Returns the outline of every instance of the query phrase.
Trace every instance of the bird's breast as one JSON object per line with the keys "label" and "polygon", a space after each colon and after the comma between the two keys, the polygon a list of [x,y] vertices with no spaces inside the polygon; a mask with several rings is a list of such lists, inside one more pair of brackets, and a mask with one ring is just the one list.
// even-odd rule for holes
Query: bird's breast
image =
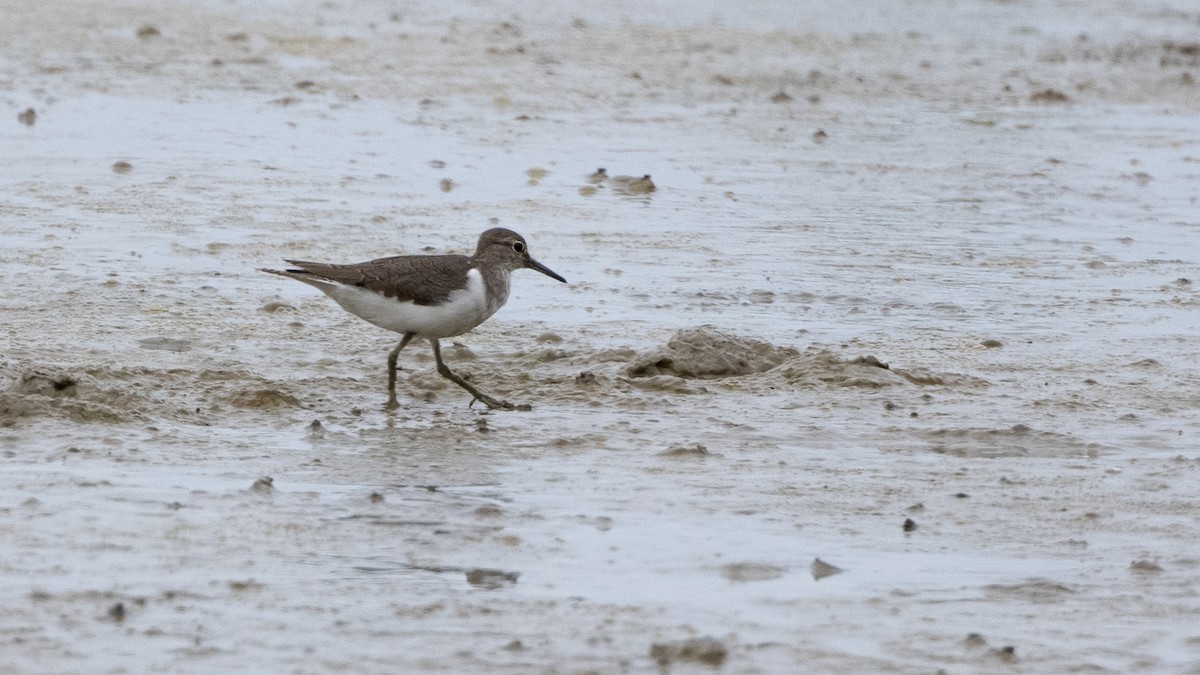
{"label": "bird's breast", "polygon": [[[506,269],[495,269],[490,271],[486,292],[486,300],[489,316],[495,313],[506,303],[509,296],[510,284],[510,271]],[[473,269],[467,274],[470,278],[473,274],[480,282],[481,288],[483,284],[483,279],[478,269]]]}

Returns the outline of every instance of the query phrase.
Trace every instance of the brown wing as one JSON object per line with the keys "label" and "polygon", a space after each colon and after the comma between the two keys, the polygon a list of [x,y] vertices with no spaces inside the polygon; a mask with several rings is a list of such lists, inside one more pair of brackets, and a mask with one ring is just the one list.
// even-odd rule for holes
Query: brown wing
{"label": "brown wing", "polygon": [[334,264],[292,260],[285,261],[297,268],[287,271],[310,275],[335,282],[363,287],[403,301],[411,301],[419,305],[435,305],[446,301],[451,292],[467,287],[467,273],[475,264],[470,257],[459,255],[438,255],[434,256],[398,256],[351,264]]}

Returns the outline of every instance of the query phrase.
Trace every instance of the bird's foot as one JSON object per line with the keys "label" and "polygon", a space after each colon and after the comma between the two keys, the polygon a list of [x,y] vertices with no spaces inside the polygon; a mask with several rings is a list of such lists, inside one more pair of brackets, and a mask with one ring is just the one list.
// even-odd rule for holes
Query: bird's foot
{"label": "bird's foot", "polygon": [[388,399],[382,408],[386,411],[393,411],[399,408],[399,404],[396,398],[393,393]]}

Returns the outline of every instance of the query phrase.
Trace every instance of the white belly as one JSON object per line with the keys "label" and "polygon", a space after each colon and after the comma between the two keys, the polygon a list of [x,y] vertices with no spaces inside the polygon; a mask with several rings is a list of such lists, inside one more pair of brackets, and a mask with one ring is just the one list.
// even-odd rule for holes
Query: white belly
{"label": "white belly", "polygon": [[321,289],[347,311],[377,326],[402,334],[411,332],[423,338],[440,338],[456,336],[471,330],[491,316],[500,306],[489,307],[481,276],[477,270],[472,269],[467,273],[468,287],[451,293],[446,303],[439,305],[418,305],[410,301],[401,302],[361,287],[338,284],[322,285]]}

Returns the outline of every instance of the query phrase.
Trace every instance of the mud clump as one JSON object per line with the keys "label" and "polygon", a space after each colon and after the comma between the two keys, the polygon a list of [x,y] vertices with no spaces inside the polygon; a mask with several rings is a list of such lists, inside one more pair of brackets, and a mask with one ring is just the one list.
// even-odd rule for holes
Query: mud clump
{"label": "mud clump", "polygon": [[1149,560],[1141,559],[1131,563],[1130,570],[1135,573],[1146,574],[1152,574],[1162,572],[1163,568],[1155,562]]}
{"label": "mud clump", "polygon": [[227,398],[229,403],[238,407],[252,409],[274,409],[286,407],[299,407],[299,401],[295,396],[269,388],[256,388],[236,391]]}
{"label": "mud clump", "polygon": [[974,427],[937,429],[919,432],[929,443],[929,449],[936,453],[962,457],[1096,457],[1104,447],[1095,443],[1085,442],[1070,435],[1051,431],[1037,431],[1021,423],[1008,428],[978,428]]}
{"label": "mud clump", "polygon": [[649,656],[661,666],[665,667],[674,662],[688,661],[700,663],[715,667],[721,666],[727,658],[728,651],[723,643],[713,637],[702,637],[678,641],[659,643],[653,643],[649,651]]}
{"label": "mud clump", "polygon": [[269,476],[265,476],[257,479],[253,482],[249,489],[252,492],[262,494],[270,494],[274,489],[273,482],[273,478]]}
{"label": "mud clump", "polygon": [[823,561],[819,558],[815,558],[810,566],[810,572],[814,580],[816,581],[842,573],[846,570]]}
{"label": "mud clump", "polygon": [[821,384],[839,387],[855,387],[873,389],[906,385],[929,386],[987,386],[987,381],[975,377],[949,373],[933,373],[920,369],[904,369],[894,368],[871,354],[847,359],[838,356],[827,350],[811,348],[784,363],[778,371],[790,384],[803,386]]}
{"label": "mud clump", "polygon": [[67,396],[74,397],[78,395],[79,378],[69,373],[61,371],[50,371],[36,368],[25,371],[10,390],[15,394],[41,396],[56,398]]}
{"label": "mud clump", "polygon": [[472,586],[489,590],[493,590],[516,584],[520,576],[519,572],[510,572],[501,570],[478,568],[465,571],[467,582]]}
{"label": "mud clump", "polygon": [[798,355],[795,349],[777,347],[762,341],[730,335],[708,327],[700,327],[678,331],[664,347],[638,357],[625,368],[625,374],[633,378],[667,375],[692,379],[713,379],[765,372]]}
{"label": "mud clump", "polygon": [[1074,589],[1062,584],[1047,579],[1033,578],[1022,583],[1012,584],[990,584],[982,587],[990,596],[1003,600],[1028,602],[1039,604],[1053,604],[1061,602],[1068,596],[1077,593]]}
{"label": "mud clump", "polygon": [[659,456],[667,457],[686,458],[701,458],[710,456],[711,454],[707,447],[699,443],[695,443],[691,445],[681,445],[673,446],[665,450],[658,453]]}
{"label": "mud clump", "polygon": [[95,402],[71,399],[48,399],[44,397],[25,397],[6,392],[0,394],[0,427],[10,427],[16,425],[21,419],[34,419],[42,417],[65,417],[79,423],[97,422],[118,423],[129,422],[132,416],[111,406]]}
{"label": "mud clump", "polygon": [[989,655],[997,659],[1003,663],[1015,663],[1016,659],[1015,646],[1005,646],[991,651],[990,650]]}
{"label": "mud clump", "polygon": [[657,187],[652,180],[650,174],[646,174],[641,177],[637,178],[630,176],[615,176],[611,178],[610,183],[615,193],[626,195],[648,195],[656,191]]}
{"label": "mud clump", "polygon": [[687,381],[678,376],[661,375],[661,376],[638,377],[626,381],[641,390],[659,393],[689,395],[708,393],[708,389],[702,386],[694,386]]}
{"label": "mud clump", "polygon": [[283,302],[274,301],[263,304],[259,309],[260,311],[271,314],[280,311],[286,311],[293,312],[297,311],[294,305]]}
{"label": "mud clump", "polygon": [[739,583],[774,580],[782,576],[785,571],[782,567],[764,563],[746,562],[723,565],[720,569],[721,576],[730,581]]}
{"label": "mud clump", "polygon": [[1035,92],[1030,95],[1030,101],[1036,103],[1065,103],[1070,101],[1069,97],[1060,91],[1050,88]]}
{"label": "mud clump", "polygon": [[128,421],[130,414],[122,409],[130,397],[119,391],[101,390],[90,375],[63,370],[34,367],[20,372],[0,394],[0,426],[13,426],[20,420],[40,417],[61,416],[80,422],[121,422]]}
{"label": "mud clump", "polygon": [[906,385],[929,386],[986,386],[989,382],[975,377],[950,373],[934,373],[919,369],[897,369],[870,354],[846,359],[824,349],[810,348],[802,352],[792,348],[775,346],[760,340],[727,334],[707,326],[678,331],[665,346],[633,358],[624,368],[624,375],[637,380],[641,388],[656,380],[668,380],[677,384],[681,379],[717,379],[763,373],[769,371],[794,386],[817,386],[856,387],[872,389]]}
{"label": "mud clump", "polygon": [[851,359],[844,359],[826,350],[811,350],[790,360],[779,372],[789,383],[798,385],[819,383],[843,387],[883,388],[912,382],[898,371],[892,370],[889,365],[872,356],[862,356]]}

